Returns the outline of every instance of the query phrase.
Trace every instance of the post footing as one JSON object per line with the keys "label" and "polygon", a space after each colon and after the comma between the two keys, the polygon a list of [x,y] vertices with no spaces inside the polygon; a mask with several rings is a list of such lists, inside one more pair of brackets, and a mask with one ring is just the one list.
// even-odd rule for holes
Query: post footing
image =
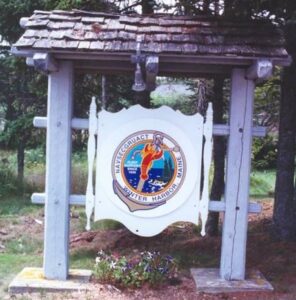
{"label": "post footing", "polygon": [[9,286],[9,294],[18,294],[40,292],[65,292],[80,291],[84,291],[88,290],[87,285],[91,277],[92,273],[90,270],[70,269],[68,279],[64,281],[56,280],[51,280],[44,278],[43,268],[29,268],[27,267],[22,270],[12,281]]}
{"label": "post footing", "polygon": [[273,291],[273,287],[265,278],[260,271],[256,270],[251,270],[247,271],[246,278],[245,280],[241,280],[229,281],[221,278],[219,273],[219,269],[209,268],[202,268],[198,269],[191,269],[191,275],[193,276],[196,286],[198,292],[210,293],[214,294],[219,293],[244,292],[255,292],[259,291],[264,292]]}

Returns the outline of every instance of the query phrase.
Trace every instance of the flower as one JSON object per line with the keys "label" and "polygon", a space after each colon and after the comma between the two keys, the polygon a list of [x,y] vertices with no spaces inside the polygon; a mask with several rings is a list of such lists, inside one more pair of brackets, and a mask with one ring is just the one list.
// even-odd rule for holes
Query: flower
{"label": "flower", "polygon": [[96,257],[95,262],[97,263],[101,262],[101,258],[100,257]]}
{"label": "flower", "polygon": [[110,266],[111,269],[115,269],[116,265],[116,262],[115,261],[111,261]]}
{"label": "flower", "polygon": [[146,264],[144,268],[144,272],[146,272],[150,273],[152,270],[151,266],[148,264]]}
{"label": "flower", "polygon": [[165,257],[168,262],[172,262],[173,261],[173,257],[169,255],[168,255]]}
{"label": "flower", "polygon": [[98,255],[103,256],[105,254],[103,250],[101,249],[98,253]]}

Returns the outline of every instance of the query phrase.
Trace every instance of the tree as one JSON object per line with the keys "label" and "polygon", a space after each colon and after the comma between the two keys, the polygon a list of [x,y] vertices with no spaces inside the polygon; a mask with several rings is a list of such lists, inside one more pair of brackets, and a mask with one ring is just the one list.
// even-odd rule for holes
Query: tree
{"label": "tree", "polygon": [[41,75],[35,76],[34,71],[26,67],[21,60],[10,56],[0,58],[1,77],[0,78],[0,104],[5,112],[5,125],[4,130],[0,136],[0,142],[8,148],[12,148],[17,150],[17,165],[18,179],[22,186],[24,174],[24,152],[26,147],[30,146],[32,147],[36,142],[36,137],[32,129],[32,122],[35,111],[44,114],[46,100],[45,99],[45,78]]}
{"label": "tree", "polygon": [[275,194],[275,201],[273,217],[273,233],[275,237],[284,240],[296,240],[296,200],[295,193],[296,185],[294,181],[295,167],[295,149],[296,127],[295,117],[296,109],[296,89],[294,81],[296,73],[296,66],[295,62],[296,56],[296,40],[295,35],[296,23],[296,2],[292,0],[282,1],[270,1],[259,2],[256,13],[258,16],[268,18],[273,17],[275,20],[284,30],[287,45],[287,49],[293,60],[291,66],[283,68],[281,80],[281,96],[280,111],[279,134],[278,150],[277,171]]}
{"label": "tree", "polygon": [[[217,200],[221,200],[224,193],[225,184],[224,180],[225,174],[225,165],[226,145],[226,141],[225,137],[221,136],[214,136],[213,141],[213,153],[214,173],[210,196],[210,199]],[[213,104],[213,120],[214,124],[223,124],[224,118],[225,104],[223,95],[224,77],[216,77],[214,81],[213,94],[212,102]],[[206,229],[207,233],[211,236],[217,235],[218,233],[219,213],[215,212],[210,212],[208,218]]]}
{"label": "tree", "polygon": [[286,34],[288,45],[288,49],[293,58],[292,66],[284,68],[282,75],[282,83],[281,87],[282,93],[280,108],[279,140],[278,149],[277,173],[275,195],[275,202],[273,219],[274,223],[274,231],[277,238],[288,240],[296,240],[296,205],[295,192],[296,186],[294,181],[295,167],[295,153],[296,123],[295,114],[296,116],[296,90],[295,86],[296,70],[296,65],[295,61],[296,57],[296,39],[294,34],[296,27],[294,23],[286,25]]}
{"label": "tree", "polygon": [[[244,5],[240,7],[238,12],[241,16],[262,18],[270,20],[276,23],[284,30],[286,41],[287,49],[293,60],[291,66],[283,68],[281,80],[281,96],[280,111],[279,134],[278,150],[277,173],[275,193],[275,201],[273,217],[273,233],[275,237],[284,240],[296,240],[296,200],[295,193],[296,185],[294,181],[295,167],[295,149],[296,127],[295,117],[296,109],[296,87],[294,81],[296,73],[296,66],[295,62],[296,56],[296,40],[295,35],[296,23],[296,2],[292,0],[282,1],[267,0],[263,1],[255,0],[257,1],[242,1]],[[231,0],[232,4],[239,1]]]}
{"label": "tree", "polygon": [[[44,115],[46,108],[46,97],[47,91],[46,78],[25,65],[24,60],[12,57],[3,45],[1,49],[0,65],[1,69],[0,84],[0,105],[4,113],[5,125],[4,130],[1,134],[0,141],[6,147],[17,150],[17,166],[18,180],[22,183],[24,175],[25,148],[32,147],[36,145],[35,133],[32,122],[34,115]],[[11,44],[21,35],[22,29],[19,24],[20,17],[30,16],[35,9],[42,9],[46,10],[55,9],[67,9],[76,8],[94,10],[116,10],[117,6],[111,5],[104,1],[97,1],[93,0],[89,1],[67,0],[57,1],[53,0],[49,1],[35,0],[37,1],[30,0],[24,1],[14,0],[10,1],[6,0],[0,0],[0,34],[1,38]],[[86,103],[86,101],[81,101],[81,103]]]}

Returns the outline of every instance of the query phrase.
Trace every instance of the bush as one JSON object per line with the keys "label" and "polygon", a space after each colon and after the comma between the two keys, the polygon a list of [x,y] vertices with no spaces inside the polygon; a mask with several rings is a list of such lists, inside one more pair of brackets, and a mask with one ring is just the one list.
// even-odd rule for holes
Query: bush
{"label": "bush", "polygon": [[110,255],[101,250],[97,255],[94,271],[94,276],[99,282],[106,283],[110,283],[118,286],[125,287],[138,288],[147,282],[151,287],[159,286],[167,280],[176,276],[177,269],[175,260],[170,256],[163,256],[158,252],[152,252],[146,251],[141,253],[140,257],[129,260],[124,256],[121,257],[117,255]]}
{"label": "bush", "polygon": [[258,139],[254,139],[253,144],[253,167],[256,169],[260,170],[275,169],[276,165],[277,153],[277,144],[275,140],[272,136],[267,136],[264,138]]}
{"label": "bush", "polygon": [[3,157],[0,161],[0,197],[11,193],[12,194],[16,194],[19,189],[19,185],[16,174],[13,171],[10,166],[8,159],[4,158]]}
{"label": "bush", "polygon": [[25,153],[25,164],[29,167],[36,166],[34,165],[41,164],[45,164],[45,152],[43,148],[42,147],[38,147],[40,148],[26,150]]}

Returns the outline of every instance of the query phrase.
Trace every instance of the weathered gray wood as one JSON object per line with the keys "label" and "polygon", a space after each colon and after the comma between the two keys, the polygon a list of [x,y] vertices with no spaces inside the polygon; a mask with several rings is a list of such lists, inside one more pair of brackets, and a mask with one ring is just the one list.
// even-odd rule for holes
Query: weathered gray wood
{"label": "weathered gray wood", "polygon": [[[225,136],[229,135],[230,130],[229,125],[219,124],[214,124],[213,133],[213,135],[220,136]],[[74,118],[73,118],[71,123],[73,129],[80,129],[87,130],[88,128],[88,119]],[[257,126],[252,128],[252,133],[254,137],[265,137],[267,132],[266,127],[261,126]],[[33,119],[33,123],[35,127],[44,128],[46,128],[47,124],[47,118],[45,117],[36,117]]]}
{"label": "weathered gray wood", "polygon": [[227,280],[243,280],[245,276],[246,249],[248,214],[249,188],[250,161],[251,157],[252,131],[252,118],[253,104],[254,82],[250,80],[245,80],[245,73],[244,69],[234,69],[232,73],[230,116],[230,132],[228,144],[226,180],[226,187],[225,194],[226,208],[223,227],[222,247],[220,271],[221,277]]}
{"label": "weathered gray wood", "polygon": [[[187,55],[162,54],[159,60],[163,63],[175,64],[176,63],[193,65],[196,69],[196,74],[202,73],[196,67],[213,66],[243,66],[248,67],[262,57],[239,57],[225,56],[203,55],[199,57],[194,55],[190,55],[192,48]],[[55,56],[57,59],[76,60],[96,60],[112,62],[112,61],[125,62],[130,62],[130,53],[120,53],[104,51],[105,52],[88,52],[87,55],[83,52],[63,51],[55,51]],[[11,52],[17,56],[32,56],[34,52],[39,52],[32,49],[25,51],[17,47],[13,46]],[[291,57],[286,58],[276,57],[272,59],[273,65],[289,66],[292,61]],[[102,48],[94,44],[94,46],[90,45],[90,49],[96,49],[100,50]],[[92,69],[92,65],[91,64],[87,66]],[[123,34],[127,33],[119,33],[119,37]],[[160,65],[160,73],[162,72],[162,68]],[[99,63],[96,68],[100,68]],[[120,66],[117,64],[116,69]],[[91,42],[94,43],[101,43],[99,42]],[[127,34],[134,34],[130,32]],[[79,27],[74,29],[80,29]]]}
{"label": "weathered gray wood", "polygon": [[151,91],[155,90],[156,86],[156,77],[158,73],[159,67],[159,58],[156,56],[148,56],[146,62],[146,89],[150,91]]}
{"label": "weathered gray wood", "polygon": [[[209,203],[209,211],[218,212],[225,212],[226,208],[226,203],[223,201],[219,201],[211,200]],[[261,213],[262,211],[262,205],[258,203],[254,202],[249,202],[248,207],[248,213]]]}
{"label": "weathered gray wood", "polygon": [[68,255],[69,233],[69,204],[71,173],[71,131],[72,109],[73,73],[73,66],[71,62],[63,61],[59,63],[59,71],[49,75],[48,94],[47,140],[46,157],[46,186],[45,209],[45,226],[44,249],[44,274],[47,279],[53,279],[66,280],[68,273]]}
{"label": "weathered gray wood", "polygon": [[[229,125],[219,124],[214,124],[213,134],[216,136],[225,136],[229,135],[230,131],[230,129]],[[267,128],[262,126],[256,126],[252,128],[252,135],[255,137],[265,137],[267,133]]]}
{"label": "weathered gray wood", "polygon": [[[72,129],[76,129],[87,130],[88,128],[88,119],[74,118],[71,121],[71,125]],[[47,117],[36,117],[33,119],[33,123],[35,127],[42,128],[46,128],[47,126]]]}
{"label": "weathered gray wood", "polygon": [[25,29],[26,27],[27,22],[28,24],[29,18],[27,17],[23,17],[21,18],[19,23],[22,28]]}
{"label": "weathered gray wood", "polygon": [[[223,279],[219,278],[219,270],[212,268],[201,268],[197,269],[191,269],[191,274],[195,282],[198,293],[215,294],[233,293],[264,292],[269,292],[273,291],[273,287],[264,277],[260,272],[260,271],[252,269],[248,270],[247,275],[245,280],[237,281],[227,281]],[[236,297],[231,297],[232,299],[236,299]]]}
{"label": "weathered gray wood", "polygon": [[50,54],[46,53],[35,53],[32,58],[30,57],[29,56],[26,60],[26,62],[28,66],[32,66],[36,68],[39,71],[47,73],[52,72],[56,72],[58,69],[58,65],[55,59]]}
{"label": "weathered gray wood", "polygon": [[[224,212],[226,206],[224,201],[219,201],[211,200],[209,203],[209,211],[222,212]],[[69,205],[85,206],[85,195],[78,195],[72,194],[69,199]],[[45,202],[45,194],[43,193],[33,193],[31,199],[32,203],[37,204],[44,204]],[[263,207],[259,204],[254,202],[250,202],[249,205],[248,209],[248,213],[261,213]]]}
{"label": "weathered gray wood", "polygon": [[273,70],[273,64],[271,60],[264,59],[260,59],[256,61],[246,70],[246,78],[251,80],[262,81],[266,80],[270,77],[272,76]]}

